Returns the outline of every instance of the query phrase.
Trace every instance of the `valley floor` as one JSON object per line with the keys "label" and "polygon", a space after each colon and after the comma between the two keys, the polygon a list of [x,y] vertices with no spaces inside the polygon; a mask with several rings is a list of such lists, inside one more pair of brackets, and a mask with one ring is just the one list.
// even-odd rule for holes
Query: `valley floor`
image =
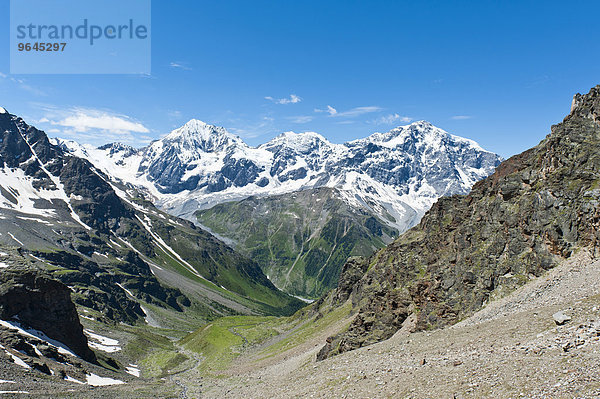
{"label": "valley floor", "polygon": [[[530,398],[561,397],[569,398],[598,397],[600,392],[600,261],[594,261],[583,251],[541,277],[532,281],[507,297],[492,303],[470,318],[453,327],[429,332],[411,333],[400,331],[390,340],[335,357],[322,362],[315,362],[315,356],[324,341],[322,336],[290,351],[257,363],[251,355],[241,357],[228,368],[225,377],[203,379],[203,397],[210,398],[414,398],[437,397],[442,398],[485,397],[505,398],[526,397]],[[573,319],[562,326],[556,326],[552,316],[556,311],[563,311]]]}
{"label": "valley floor", "polygon": [[[57,381],[52,377],[31,378],[30,371],[22,369],[7,359],[0,360],[0,376],[15,383],[0,380],[1,397],[138,398],[449,398],[591,398],[600,396],[600,261],[591,259],[584,250],[570,259],[509,295],[491,303],[471,317],[452,327],[428,332],[411,333],[403,329],[389,340],[320,362],[315,362],[316,354],[327,338],[346,326],[350,321],[348,304],[307,322],[297,318],[238,316],[215,320],[183,340],[173,339],[173,345],[164,343],[162,351],[155,351],[138,364],[143,373],[140,378],[122,374],[118,375],[127,384],[97,387]],[[557,310],[571,316],[572,320],[561,326],[555,324],[553,315]],[[166,340],[149,333],[160,329],[148,329],[143,337],[154,340]],[[125,332],[111,334],[124,343],[130,339]],[[112,375],[104,369],[93,370],[101,375]],[[205,351],[202,357],[191,350]],[[207,353],[207,343],[214,346]]]}

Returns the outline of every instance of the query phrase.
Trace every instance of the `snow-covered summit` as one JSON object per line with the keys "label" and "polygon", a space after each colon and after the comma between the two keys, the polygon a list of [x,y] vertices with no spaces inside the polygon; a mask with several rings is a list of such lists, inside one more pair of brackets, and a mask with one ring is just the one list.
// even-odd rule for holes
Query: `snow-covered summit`
{"label": "snow-covered summit", "polygon": [[6,114],[8,113],[6,109],[2,107],[0,107],[0,114]]}
{"label": "snow-covered summit", "polygon": [[288,153],[307,154],[309,153],[325,155],[326,152],[330,152],[344,146],[339,144],[333,144],[320,134],[315,132],[309,132],[297,133],[289,131],[290,132],[285,132],[277,136],[268,142],[258,147],[274,153],[276,152],[287,151]]}
{"label": "snow-covered summit", "polygon": [[197,149],[205,151],[212,151],[221,149],[225,145],[229,145],[234,143],[243,145],[243,141],[237,136],[230,133],[224,128],[208,124],[200,120],[192,119],[180,128],[174,130],[163,139],[159,141],[173,143],[179,143],[182,147],[192,149]]}
{"label": "snow-covered summit", "polygon": [[274,138],[271,142],[284,141],[290,143],[312,141],[320,141],[324,142],[329,143],[329,142],[325,137],[318,133],[314,132],[307,132],[297,133],[292,131],[288,131],[280,134]]}
{"label": "snow-covered summit", "polygon": [[320,134],[313,132],[296,133],[286,132],[257,147],[248,146],[243,140],[222,128],[194,119],[143,149],[133,151],[117,148],[114,144],[87,152],[91,161],[110,175],[141,188],[155,198],[157,205],[178,216],[191,217],[195,210],[223,202],[245,198],[254,195],[262,196],[287,193],[303,189],[322,187],[339,188],[347,200],[358,207],[366,207],[394,227],[404,230],[418,222],[427,209],[442,195],[467,193],[476,181],[492,173],[501,157],[481,149],[475,142],[452,135],[426,121],[420,121],[396,128],[384,133],[375,133],[365,138],[342,144],[332,143]]}

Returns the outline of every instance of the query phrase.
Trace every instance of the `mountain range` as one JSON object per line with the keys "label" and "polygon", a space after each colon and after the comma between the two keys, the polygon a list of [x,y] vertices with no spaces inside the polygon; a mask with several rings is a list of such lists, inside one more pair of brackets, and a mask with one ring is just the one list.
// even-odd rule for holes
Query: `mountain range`
{"label": "mountain range", "polygon": [[50,270],[53,276],[71,287],[75,294],[75,302],[96,312],[98,317],[112,321],[134,323],[147,319],[147,307],[151,305],[181,313],[192,305],[207,318],[229,313],[290,313],[301,303],[277,290],[262,272],[259,266],[190,222],[162,213],[131,188],[120,186],[86,160],[72,155],[50,142],[45,133],[27,124],[20,118],[5,111],[0,116],[0,242],[6,253],[19,253],[13,263]]}
{"label": "mountain range", "polygon": [[196,120],[192,120],[144,148],[137,149],[118,143],[109,144],[98,148],[80,145],[75,142],[57,139],[55,143],[74,154],[88,160],[109,175],[144,191],[159,208],[171,214],[193,220],[194,211],[209,208],[217,204],[257,196],[284,194],[305,189],[328,187],[338,189],[350,204],[358,208],[364,208],[401,233],[416,224],[437,198],[447,195],[467,193],[475,182],[489,175],[501,160],[499,156],[484,150],[473,141],[452,135],[424,121],[396,128],[386,133],[375,133],[366,138],[336,145],[315,132],[300,133],[286,132],[257,147],[251,147],[225,129]]}
{"label": "mountain range", "polygon": [[475,142],[452,135],[424,121],[414,123],[343,144],[333,144],[318,133],[284,133],[257,147],[251,147],[225,129],[192,119],[183,126],[144,148],[137,149],[118,143],[108,144],[97,148],[59,139],[52,141],[72,154],[86,159],[119,183],[126,184],[142,193],[164,212],[191,220],[258,263],[276,286],[293,295],[315,299],[335,286],[343,264],[349,256],[368,256],[414,225],[440,196],[467,193],[475,182],[490,174],[501,160],[499,156],[482,149]]}
{"label": "mountain range", "polygon": [[[254,149],[219,128],[209,128],[210,134],[190,133],[181,148],[180,131],[141,150],[113,143],[96,149],[48,137],[18,117],[0,108],[0,383],[43,396],[204,397],[389,396],[471,395],[553,397],[597,397],[598,307],[600,204],[600,85],[586,95],[575,95],[570,113],[539,145],[507,160],[468,190],[439,198],[416,225],[406,231],[362,197],[361,186],[302,186],[311,175],[328,182],[335,176],[389,179],[388,187],[402,180],[373,165],[404,159],[411,172],[440,177],[418,186],[457,190],[465,183],[465,167],[489,160],[489,153],[422,122],[335,147],[365,157],[337,158],[320,144],[313,154],[330,154],[319,168],[319,157],[288,143],[279,148],[273,143],[315,135],[284,135]],[[165,212],[163,199],[184,200],[186,194],[215,204],[206,208],[188,205],[192,221]],[[289,154],[289,146],[305,155],[283,159],[263,158],[254,181],[250,157],[233,157],[239,149]],[[220,203],[236,183],[250,195]],[[249,191],[287,184],[295,191],[276,193]],[[191,163],[182,176],[177,166],[181,151]],[[277,289],[318,299],[309,305]],[[150,178],[148,170],[156,167],[167,173]],[[426,156],[436,149],[439,160]],[[188,177],[161,180],[166,175]],[[414,159],[431,161],[424,166]]]}

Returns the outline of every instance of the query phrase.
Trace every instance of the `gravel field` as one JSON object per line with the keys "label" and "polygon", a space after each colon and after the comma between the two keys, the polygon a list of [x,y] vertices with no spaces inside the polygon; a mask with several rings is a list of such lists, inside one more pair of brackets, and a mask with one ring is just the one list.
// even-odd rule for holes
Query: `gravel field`
{"label": "gravel field", "polygon": [[[252,356],[245,356],[232,367],[228,378],[205,380],[204,398],[456,398],[471,397],[520,398],[591,398],[600,396],[600,283],[600,263],[582,251],[538,279],[532,281],[506,297],[492,303],[473,316],[452,327],[429,332],[411,333],[401,331],[389,340],[320,362],[315,362],[315,355],[323,341],[312,343],[312,349],[285,354],[258,365],[252,362]],[[560,327],[554,322],[553,314],[561,310],[573,319]]]}

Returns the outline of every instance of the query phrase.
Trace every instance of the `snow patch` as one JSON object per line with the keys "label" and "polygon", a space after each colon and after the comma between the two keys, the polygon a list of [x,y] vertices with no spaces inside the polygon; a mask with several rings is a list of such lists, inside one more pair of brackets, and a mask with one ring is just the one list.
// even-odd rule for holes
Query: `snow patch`
{"label": "snow patch", "polygon": [[38,162],[40,167],[51,180],[58,189],[59,199],[62,199],[67,205],[70,211],[72,218],[79,224],[87,230],[93,230],[89,226],[84,223],[75,212],[70,202],[70,198],[66,194],[64,190],[64,186],[61,182],[59,177],[53,175],[47,170],[42,162],[33,148],[29,143],[17,124],[17,128],[24,142],[28,145],[33,156]]}
{"label": "snow patch", "polygon": [[96,375],[92,373],[86,376],[87,384],[93,386],[101,386],[116,385],[125,384],[125,382],[123,381],[107,377],[103,377]]}
{"label": "snow patch", "polygon": [[147,231],[154,239],[158,245],[160,247],[170,256],[187,268],[191,272],[195,275],[207,281],[209,281],[197,272],[193,266],[186,261],[172,248],[159,236],[153,232],[151,228],[137,215],[135,215],[138,220]]}
{"label": "snow patch", "polygon": [[140,370],[137,366],[137,365],[130,364],[129,366],[125,368],[125,370],[127,373],[136,377],[140,377]]}
{"label": "snow patch", "polygon": [[24,244],[14,236],[11,232],[7,232],[7,233],[11,238],[22,246],[24,246]]}
{"label": "snow patch", "polygon": [[96,342],[89,341],[88,344],[90,347],[109,353],[117,352],[121,350],[118,340],[107,337],[95,333],[91,330],[87,329],[83,331],[88,335],[88,337]]}
{"label": "snow patch", "polygon": [[117,287],[118,286],[122,289],[130,296],[134,298],[135,298],[135,297],[132,292],[119,283],[117,283]]}
{"label": "snow patch", "polygon": [[26,220],[33,221],[37,223],[41,223],[44,224],[51,226],[53,225],[53,223],[37,218],[30,217],[16,216],[18,218],[22,220]]}
{"label": "snow patch", "polygon": [[13,362],[19,366],[20,366],[27,369],[31,369],[32,368],[21,359],[7,350],[5,348],[5,352],[9,355],[10,355],[13,360]]}
{"label": "snow patch", "polygon": [[17,330],[20,334],[30,337],[38,339],[44,341],[51,346],[57,349],[59,353],[77,357],[66,345],[60,342],[50,338],[43,332],[38,330],[23,327],[20,323],[16,321],[12,321],[0,320],[0,325],[5,327],[11,329]]}
{"label": "snow patch", "polygon": [[301,297],[302,296],[292,295],[294,297],[297,299],[298,299],[304,302],[309,304],[314,302],[314,300],[309,299]]}
{"label": "snow patch", "polygon": [[78,384],[85,384],[85,382],[83,382],[72,377],[67,375],[64,380],[67,381],[72,382]]}

